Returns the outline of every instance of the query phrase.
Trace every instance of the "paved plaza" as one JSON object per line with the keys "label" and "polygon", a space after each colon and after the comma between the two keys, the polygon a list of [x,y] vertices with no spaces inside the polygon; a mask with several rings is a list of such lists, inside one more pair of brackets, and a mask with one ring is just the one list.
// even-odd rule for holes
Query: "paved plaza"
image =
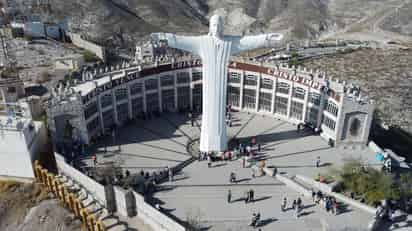
{"label": "paved plaza", "polygon": [[[314,205],[311,200],[303,197],[279,181],[272,177],[267,176],[252,178],[251,168],[242,168],[240,161],[215,162],[212,168],[207,168],[207,161],[196,161],[183,169],[175,178],[175,181],[162,184],[167,189],[156,193],[155,197],[159,199],[166,211],[182,220],[186,220],[188,216],[199,216],[207,230],[253,230],[248,226],[253,212],[260,212],[263,223],[260,229],[265,230],[325,230],[342,230],[347,227],[359,230],[366,229],[368,222],[372,219],[371,215],[349,206],[344,213],[335,216]],[[338,167],[350,158],[361,159],[370,164],[376,164],[374,153],[367,148],[360,149],[349,146],[339,146],[331,149],[322,138],[309,132],[297,132],[295,125],[267,116],[239,112],[234,114],[233,126],[228,129],[228,135],[245,141],[255,136],[262,147],[261,155],[265,157],[268,166],[276,166],[278,171],[291,176],[298,174],[313,177],[322,172],[327,172],[330,167]],[[142,170],[149,171],[161,169],[167,166],[172,167],[190,158],[186,148],[188,141],[200,137],[200,118],[191,126],[190,120],[185,115],[170,113],[150,120],[141,121],[125,126],[117,132],[115,145],[110,137],[103,142],[107,145],[108,153],[117,153],[113,155],[103,153],[98,155],[99,162],[114,161],[121,166],[134,172]],[[302,216],[296,220],[292,209],[282,213],[280,207],[281,199],[286,196],[289,203],[301,196],[305,206]],[[242,199],[246,191],[251,189],[255,191],[255,202],[246,204]],[[239,183],[229,183],[230,172],[235,172]],[[315,168],[315,161],[318,155],[325,167]],[[227,193],[230,188],[232,192],[233,203],[227,203]],[[105,148],[100,143],[100,152]],[[117,151],[120,143],[121,150]]]}

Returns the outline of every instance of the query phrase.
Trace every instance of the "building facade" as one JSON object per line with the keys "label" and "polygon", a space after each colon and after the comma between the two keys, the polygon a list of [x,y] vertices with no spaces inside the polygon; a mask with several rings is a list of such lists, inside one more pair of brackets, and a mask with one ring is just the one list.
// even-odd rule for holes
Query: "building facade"
{"label": "building facade", "polygon": [[[304,124],[320,132],[321,136],[330,142],[338,144],[344,142],[367,144],[374,108],[373,103],[361,98],[359,92],[348,86],[343,82],[326,78],[324,73],[273,65],[269,63],[256,63],[239,60],[232,60],[229,65],[227,96],[227,102],[233,109],[271,116],[297,125]],[[77,121],[72,123],[78,130],[83,142],[88,143],[93,138],[105,133],[114,126],[120,126],[129,120],[147,114],[187,110],[200,111],[202,103],[202,78],[201,61],[196,59],[191,59],[184,61],[176,61],[160,64],[114,69],[98,70],[94,71],[92,80],[77,83],[69,90],[49,102],[47,110],[52,133],[56,133],[54,126],[56,118],[70,111],[70,120]],[[62,110],[63,105],[77,105],[75,110]]]}
{"label": "building facade", "polygon": [[[2,104],[8,111],[9,116],[0,116],[0,176],[34,179],[33,162],[40,158],[40,154],[46,149],[47,139],[47,130],[43,122],[33,121],[30,117],[30,113],[27,105],[23,103],[16,104],[10,104],[6,106]],[[14,111],[11,116],[10,110]]]}

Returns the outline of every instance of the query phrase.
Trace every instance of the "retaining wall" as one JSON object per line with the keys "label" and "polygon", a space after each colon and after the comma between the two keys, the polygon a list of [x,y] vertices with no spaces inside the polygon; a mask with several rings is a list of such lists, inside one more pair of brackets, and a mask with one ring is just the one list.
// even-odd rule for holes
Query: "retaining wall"
{"label": "retaining wall", "polygon": [[[133,192],[136,200],[137,216],[143,220],[146,223],[151,226],[153,230],[158,231],[185,231],[186,229],[181,225],[166,215],[151,206],[150,204],[146,203],[143,196],[135,192]],[[56,153],[56,160],[59,172],[60,173],[71,178],[78,183],[93,195],[95,196],[98,201],[105,205],[106,201],[104,187],[76,169],[67,164],[62,156]],[[126,191],[118,187],[114,187],[117,209],[119,214],[126,217],[127,216],[126,195]]]}
{"label": "retaining wall", "polygon": [[127,211],[126,200],[126,196],[125,198],[126,193],[124,190],[119,187],[115,186],[114,188],[116,204],[117,206],[117,212],[123,216],[127,217],[128,216]]}
{"label": "retaining wall", "polygon": [[105,191],[103,186],[92,179],[88,177],[81,172],[71,166],[65,162],[64,157],[56,153],[55,154],[56,158],[56,162],[59,173],[68,177],[75,181],[81,185],[97,199],[102,205],[106,205]]}
{"label": "retaining wall", "polygon": [[302,186],[291,179],[290,179],[287,177],[283,176],[279,174],[276,174],[276,178],[283,183],[286,184],[287,187],[289,187],[294,190],[302,194],[306,197],[311,197],[311,192]]}
{"label": "retaining wall", "polygon": [[105,55],[105,49],[104,47],[91,42],[84,39],[82,37],[80,34],[72,33],[68,33],[69,36],[73,44],[78,47],[85,49],[92,52],[103,61],[105,61],[106,56]]}
{"label": "retaining wall", "polygon": [[301,175],[296,175],[295,177],[303,182],[312,186],[322,191],[322,192],[331,193],[332,193],[332,187],[327,184],[316,181],[308,177]]}
{"label": "retaining wall", "polygon": [[172,219],[162,213],[145,202],[143,197],[140,194],[133,192],[136,199],[137,211],[138,217],[139,217],[150,225],[154,230],[159,231],[185,231],[186,229],[181,225],[176,222]]}
{"label": "retaining wall", "polygon": [[345,203],[362,210],[371,214],[376,214],[376,209],[372,207],[365,204],[359,202],[343,195],[339,193],[332,192],[331,187],[326,184],[318,182],[314,180],[304,176],[300,175],[296,175],[296,178],[306,183],[315,187],[328,194]]}

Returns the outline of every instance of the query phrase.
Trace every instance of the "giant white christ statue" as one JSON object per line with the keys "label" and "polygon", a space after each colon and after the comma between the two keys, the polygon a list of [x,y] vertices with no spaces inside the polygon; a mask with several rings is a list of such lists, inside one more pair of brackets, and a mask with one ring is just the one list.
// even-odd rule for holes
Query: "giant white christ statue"
{"label": "giant white christ statue", "polygon": [[167,41],[168,46],[190,52],[201,57],[202,61],[203,83],[203,95],[202,116],[200,144],[200,150],[204,152],[217,151],[223,151],[227,149],[227,138],[225,118],[226,109],[227,81],[228,65],[230,56],[241,52],[259,48],[272,46],[283,38],[283,35],[274,33],[251,36],[233,36],[223,35],[223,20],[219,15],[214,15],[210,18],[209,31],[208,35],[198,36],[180,36],[169,33],[155,33],[151,35],[152,39],[156,42],[163,41]]}

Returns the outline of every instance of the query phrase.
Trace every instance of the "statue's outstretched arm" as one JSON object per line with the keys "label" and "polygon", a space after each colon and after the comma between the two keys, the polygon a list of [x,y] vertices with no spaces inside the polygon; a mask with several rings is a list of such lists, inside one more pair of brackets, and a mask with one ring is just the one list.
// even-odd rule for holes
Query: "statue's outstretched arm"
{"label": "statue's outstretched arm", "polygon": [[274,33],[270,33],[272,34],[266,34],[251,36],[247,36],[235,38],[234,45],[232,50],[232,54],[234,54],[242,52],[259,48],[271,47],[275,45],[280,42],[283,38],[283,34]]}
{"label": "statue's outstretched arm", "polygon": [[161,41],[166,41],[168,46],[170,47],[179,49],[187,51],[192,53],[196,55],[199,55],[200,40],[199,37],[193,36],[181,36],[170,33],[155,33],[151,34],[152,41],[153,41],[157,43]]}

